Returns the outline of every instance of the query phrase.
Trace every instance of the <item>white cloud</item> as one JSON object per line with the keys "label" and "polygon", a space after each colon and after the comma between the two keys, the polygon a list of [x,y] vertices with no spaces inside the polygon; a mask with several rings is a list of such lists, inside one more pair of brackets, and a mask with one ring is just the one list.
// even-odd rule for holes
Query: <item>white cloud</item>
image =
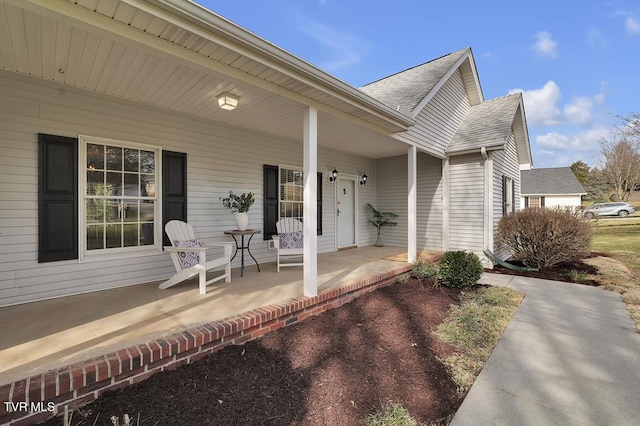
{"label": "white cloud", "polygon": [[600,147],[600,140],[610,134],[610,129],[603,127],[597,127],[585,131],[572,134],[564,134],[556,132],[550,132],[546,134],[535,136],[536,146],[544,148],[553,152],[557,152],[557,150],[578,151],[599,151]]}
{"label": "white cloud", "polygon": [[510,90],[509,94],[518,92],[522,92],[524,100],[526,114],[528,123],[533,126],[540,125],[553,125],[560,124],[560,119],[561,111],[558,109],[557,104],[561,97],[560,90],[556,83],[552,81],[548,81],[541,89],[526,90],[518,89]]}
{"label": "white cloud", "polygon": [[534,152],[534,157],[541,159],[543,164],[539,167],[562,166],[566,166],[576,161],[580,160],[584,161],[592,166],[597,166],[600,161],[600,140],[604,137],[609,137],[611,129],[603,127],[597,127],[583,132],[573,133],[567,133],[551,132],[541,135],[536,136],[532,147]]}
{"label": "white cloud", "polygon": [[592,117],[592,113],[593,102],[589,98],[583,97],[574,97],[571,102],[564,107],[563,111],[566,121],[573,124],[586,124],[590,122]]}
{"label": "white cloud", "polygon": [[320,68],[332,72],[357,64],[361,61],[361,54],[370,50],[370,46],[364,41],[344,32],[326,25],[311,18],[301,13],[296,13],[296,25],[301,31],[309,36],[316,41],[326,49],[331,57],[331,59],[314,61],[320,63]]}
{"label": "white cloud", "polygon": [[524,101],[527,120],[530,126],[551,126],[564,124],[585,125],[591,122],[594,103],[600,103],[604,102],[605,96],[604,92],[606,85],[604,82],[601,88],[601,92],[592,97],[578,96],[572,98],[570,102],[561,107],[559,105],[561,97],[561,92],[559,87],[555,82],[550,80],[542,88],[529,90],[517,89],[510,90],[509,93],[523,92]]}
{"label": "white cloud", "polygon": [[555,58],[556,56],[557,42],[553,40],[550,33],[546,31],[541,31],[536,34],[536,42],[533,47],[536,53],[540,56],[546,56]]}
{"label": "white cloud", "polygon": [[591,26],[588,30],[587,35],[587,39],[589,44],[596,47],[606,47],[606,41],[604,36],[601,31],[597,27]]}
{"label": "white cloud", "polygon": [[632,17],[627,17],[625,24],[626,24],[626,28],[628,33],[632,35],[640,35],[640,22]]}

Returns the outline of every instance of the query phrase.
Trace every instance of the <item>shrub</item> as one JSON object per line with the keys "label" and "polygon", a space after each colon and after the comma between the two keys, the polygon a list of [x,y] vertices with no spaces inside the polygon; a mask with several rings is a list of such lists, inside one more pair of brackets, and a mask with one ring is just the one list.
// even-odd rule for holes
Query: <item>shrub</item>
{"label": "shrub", "polygon": [[525,265],[530,267],[547,268],[564,261],[572,261],[582,258],[589,250],[592,238],[592,229],[587,219],[581,218],[579,214],[569,209],[528,208],[520,211],[514,212],[502,218],[498,225],[497,236],[497,243],[506,247],[512,252],[513,258],[522,261]]}
{"label": "shrub", "polygon": [[438,273],[439,269],[437,263],[429,263],[424,261],[423,259],[419,258],[412,266],[412,275],[422,283],[424,283],[436,287],[438,286]]}
{"label": "shrub", "polygon": [[479,258],[475,253],[460,251],[448,251],[443,256],[438,263],[439,269],[438,277],[444,286],[456,288],[460,288],[469,287],[475,284],[480,278],[483,271],[483,267]]}

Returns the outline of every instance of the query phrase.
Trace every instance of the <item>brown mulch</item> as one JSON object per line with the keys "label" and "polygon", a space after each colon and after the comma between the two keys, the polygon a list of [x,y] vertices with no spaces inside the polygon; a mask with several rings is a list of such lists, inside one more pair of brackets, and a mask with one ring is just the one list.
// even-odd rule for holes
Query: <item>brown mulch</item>
{"label": "brown mulch", "polygon": [[[74,413],[72,425],[111,425],[110,417],[128,414],[143,425],[361,425],[370,413],[378,412],[389,402],[400,403],[419,422],[446,423],[459,406],[464,396],[458,392],[445,367],[437,358],[451,353],[453,347],[438,340],[432,333],[445,317],[451,304],[459,300],[460,290],[444,288],[435,289],[424,287],[412,280],[369,293],[345,305],[299,323],[270,333],[258,340],[226,348],[193,364],[168,372],[159,373],[144,382],[116,392],[110,392]],[[61,424],[59,418],[45,424]]]}
{"label": "brown mulch", "polygon": [[[486,270],[489,272],[511,275],[523,276],[557,281],[570,282],[586,285],[597,286],[601,285],[596,281],[586,276],[598,274],[598,269],[590,265],[585,263],[581,260],[568,262],[563,262],[546,269],[538,271],[517,271],[508,269],[498,265],[492,270]],[[603,254],[593,253],[587,257],[595,257]],[[513,264],[523,266],[522,263],[509,261]]]}

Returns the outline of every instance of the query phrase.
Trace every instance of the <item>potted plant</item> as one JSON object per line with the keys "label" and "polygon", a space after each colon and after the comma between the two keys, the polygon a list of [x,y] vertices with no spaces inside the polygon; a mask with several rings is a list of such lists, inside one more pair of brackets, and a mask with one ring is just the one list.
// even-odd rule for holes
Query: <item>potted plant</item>
{"label": "potted plant", "polygon": [[376,209],[369,203],[367,203],[367,207],[373,217],[368,222],[377,229],[376,241],[375,246],[380,247],[384,246],[382,239],[381,232],[382,227],[387,226],[396,226],[398,223],[390,220],[399,216],[395,213],[387,212],[381,212]]}
{"label": "potted plant", "polygon": [[231,210],[231,212],[236,214],[236,223],[237,229],[243,231],[247,229],[248,221],[248,212],[255,200],[254,193],[250,192],[239,195],[235,194],[231,191],[229,191],[229,196],[224,198],[219,198],[222,200],[223,206]]}

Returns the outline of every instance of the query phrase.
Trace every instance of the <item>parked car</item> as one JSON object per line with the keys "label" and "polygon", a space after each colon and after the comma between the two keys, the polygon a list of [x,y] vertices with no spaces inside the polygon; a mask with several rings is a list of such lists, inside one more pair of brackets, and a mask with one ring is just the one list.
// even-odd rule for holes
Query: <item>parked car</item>
{"label": "parked car", "polygon": [[601,203],[595,204],[589,208],[584,210],[584,216],[589,218],[593,218],[597,216],[616,216],[625,217],[635,212],[635,209],[630,204],[623,202],[612,202],[610,203]]}

